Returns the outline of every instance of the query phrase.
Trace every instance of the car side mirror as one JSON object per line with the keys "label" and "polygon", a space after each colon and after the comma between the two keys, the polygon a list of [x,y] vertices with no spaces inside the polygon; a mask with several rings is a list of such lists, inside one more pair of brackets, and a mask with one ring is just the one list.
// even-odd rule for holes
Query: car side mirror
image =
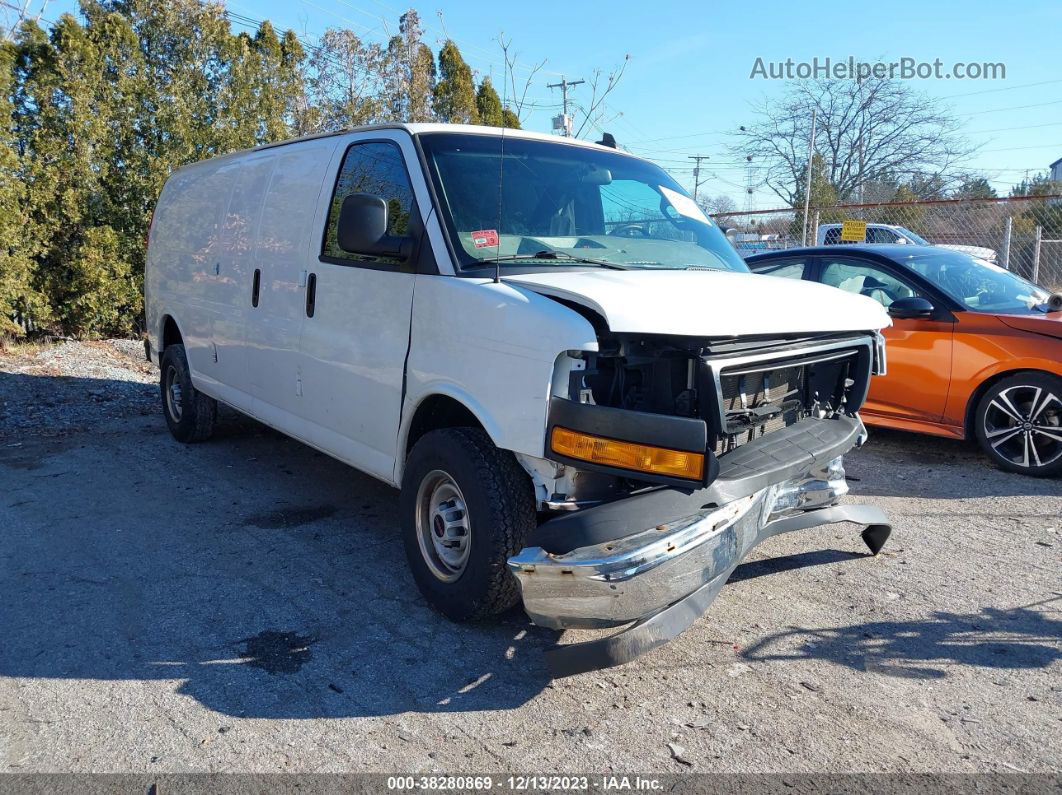
{"label": "car side mirror", "polygon": [[935,310],[934,305],[924,297],[918,296],[911,296],[897,299],[888,307],[888,312],[891,317],[899,319],[928,318],[932,316]]}
{"label": "car side mirror", "polygon": [[346,252],[371,256],[384,256],[406,259],[411,255],[412,238],[387,235],[388,205],[381,197],[369,194],[355,193],[345,197],[340,210],[337,232],[337,241],[340,248]]}

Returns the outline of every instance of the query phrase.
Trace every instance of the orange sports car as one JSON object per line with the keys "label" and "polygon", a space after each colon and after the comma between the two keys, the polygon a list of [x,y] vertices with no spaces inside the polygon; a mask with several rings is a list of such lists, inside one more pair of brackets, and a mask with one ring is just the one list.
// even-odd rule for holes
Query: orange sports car
{"label": "orange sports car", "polygon": [[1006,470],[1039,476],[1062,474],[1062,295],[1053,295],[1009,271],[964,253],[934,247],[905,245],[834,245],[772,252],[747,258],[747,265],[757,273],[816,281],[873,298],[887,307],[894,325],[885,330],[888,375],[875,378],[861,413],[867,424],[957,438],[976,438],[990,458]]}

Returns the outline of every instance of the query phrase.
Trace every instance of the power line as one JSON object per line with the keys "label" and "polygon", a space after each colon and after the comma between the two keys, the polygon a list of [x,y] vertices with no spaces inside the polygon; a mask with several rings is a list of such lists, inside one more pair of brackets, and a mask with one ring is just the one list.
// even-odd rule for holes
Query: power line
{"label": "power line", "polygon": [[563,134],[567,137],[571,137],[571,122],[568,113],[568,88],[585,83],[584,79],[569,81],[562,76],[561,81],[553,84],[547,84],[547,88],[551,89],[559,87],[562,92]]}

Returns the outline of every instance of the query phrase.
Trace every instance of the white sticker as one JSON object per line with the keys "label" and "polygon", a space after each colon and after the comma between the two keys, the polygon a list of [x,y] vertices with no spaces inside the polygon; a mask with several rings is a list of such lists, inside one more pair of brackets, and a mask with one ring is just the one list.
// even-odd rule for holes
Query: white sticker
{"label": "white sticker", "polygon": [[711,224],[710,220],[699,206],[695,203],[693,199],[670,189],[664,186],[659,186],[660,191],[677,212],[684,216],[703,223]]}

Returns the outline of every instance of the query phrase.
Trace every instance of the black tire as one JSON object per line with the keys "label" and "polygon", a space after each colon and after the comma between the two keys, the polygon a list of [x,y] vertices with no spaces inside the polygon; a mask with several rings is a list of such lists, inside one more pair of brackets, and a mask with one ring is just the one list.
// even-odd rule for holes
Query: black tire
{"label": "black tire", "polygon": [[1045,373],[1029,371],[1004,378],[991,386],[978,402],[973,419],[976,438],[990,458],[1002,469],[1036,477],[1050,477],[1062,474],[1062,378]]}
{"label": "black tire", "polygon": [[175,439],[183,443],[192,443],[206,440],[212,435],[217,413],[217,401],[193,388],[184,347],[181,343],[165,347],[160,363],[160,393],[163,411],[168,428]]}
{"label": "black tire", "polygon": [[[419,590],[433,607],[454,621],[471,621],[499,614],[513,606],[519,600],[519,585],[507,566],[507,559],[521,549],[537,522],[532,483],[511,453],[497,449],[483,430],[468,428],[447,428],[427,433],[417,441],[406,462],[400,497],[403,539],[408,562]],[[433,550],[430,534],[437,532],[439,519],[418,524],[418,513],[432,514],[431,501],[439,491],[430,487],[440,478],[438,472],[450,479],[467,510],[450,513],[457,525],[465,521],[465,560],[461,568],[448,568]],[[436,534],[442,544],[442,531]],[[430,533],[421,532],[430,526]]]}

